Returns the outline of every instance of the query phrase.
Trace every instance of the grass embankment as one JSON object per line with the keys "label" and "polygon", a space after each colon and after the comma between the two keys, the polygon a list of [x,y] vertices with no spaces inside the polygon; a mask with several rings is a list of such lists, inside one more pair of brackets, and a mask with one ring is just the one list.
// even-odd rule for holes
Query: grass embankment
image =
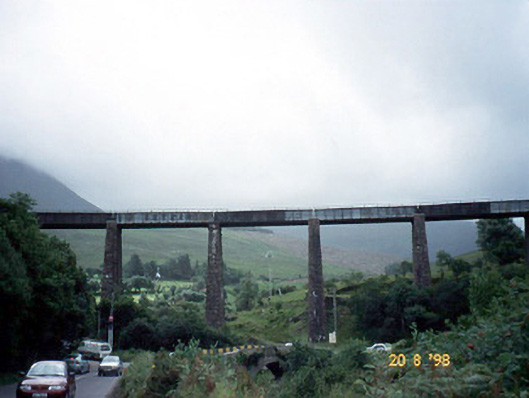
{"label": "grass embankment", "polygon": [[262,306],[258,306],[250,311],[240,311],[235,313],[231,320],[228,321],[228,325],[231,330],[243,339],[247,339],[274,344],[288,342],[294,340],[306,340],[307,336],[306,321],[306,290],[302,289],[281,295],[273,296],[268,303]]}
{"label": "grass embankment", "polygon": [[461,255],[457,256],[454,258],[466,261],[470,263],[474,263],[479,260],[483,260],[484,258],[483,253],[481,250],[477,250]]}

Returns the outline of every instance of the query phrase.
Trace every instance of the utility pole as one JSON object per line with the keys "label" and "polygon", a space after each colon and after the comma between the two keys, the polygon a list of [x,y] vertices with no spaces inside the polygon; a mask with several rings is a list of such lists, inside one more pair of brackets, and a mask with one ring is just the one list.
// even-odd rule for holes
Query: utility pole
{"label": "utility pole", "polygon": [[333,290],[333,305],[334,325],[334,329],[332,333],[329,333],[329,343],[336,344],[337,340],[336,336],[337,332],[337,316],[336,295],[336,287],[334,287]]}
{"label": "utility pole", "polygon": [[334,333],[338,332],[337,331],[337,314],[336,295],[336,286],[333,290],[333,306],[334,324]]}
{"label": "utility pole", "polygon": [[270,263],[268,259],[273,255],[269,252],[271,251],[267,251],[265,254],[265,258],[267,259],[269,280],[269,300],[270,300],[273,294],[272,276]]}
{"label": "utility pole", "polygon": [[111,348],[113,348],[113,336],[114,338],[113,331],[113,323],[114,319],[113,315],[114,305],[114,293],[112,293],[111,304],[110,315],[108,321],[108,342]]}
{"label": "utility pole", "polygon": [[100,308],[98,308],[97,313],[97,339],[99,340],[101,338],[100,335],[100,316],[101,316],[100,312]]}
{"label": "utility pole", "polygon": [[273,294],[273,292],[272,277],[270,264],[268,264],[269,278],[269,296],[270,300]]}

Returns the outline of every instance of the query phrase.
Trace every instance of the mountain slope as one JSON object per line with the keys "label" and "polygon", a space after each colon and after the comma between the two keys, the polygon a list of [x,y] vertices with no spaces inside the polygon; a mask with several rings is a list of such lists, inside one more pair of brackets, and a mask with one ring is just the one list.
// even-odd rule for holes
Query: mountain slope
{"label": "mountain slope", "polygon": [[31,197],[37,201],[37,205],[33,209],[37,211],[72,211],[101,212],[99,208],[82,198],[63,184],[51,176],[36,169],[20,161],[7,158],[0,156],[0,197],[8,197],[11,193],[19,191],[30,194]]}
{"label": "mountain slope", "polygon": [[[261,232],[224,228],[223,233],[223,257],[228,266],[247,272],[268,277],[268,266],[274,278],[289,279],[306,278],[308,265],[307,254],[307,243],[301,239]],[[128,261],[134,252],[145,262],[154,260],[160,263],[183,254],[189,254],[192,262],[207,262],[207,229],[155,229],[153,230],[123,230],[123,263]],[[326,277],[343,275],[355,270],[363,271],[367,273],[381,273],[385,265],[400,260],[394,256],[373,254],[324,246],[322,250],[324,266],[323,270]],[[78,264],[85,268],[99,267],[103,263],[105,230],[48,230],[47,232],[68,241],[77,255]]]}
{"label": "mountain slope", "polygon": [[[391,224],[321,226],[321,234],[324,260],[337,266],[375,272],[381,272],[384,266],[400,259],[411,257],[411,225],[407,223]],[[51,176],[35,169],[19,161],[5,158],[0,155],[0,196],[7,197],[11,192],[19,191],[28,193],[38,201],[35,211],[78,211],[97,212],[101,210],[81,197]],[[148,260],[160,260],[174,257],[174,252],[182,252],[196,253],[195,258],[205,262],[206,246],[197,247],[197,239],[206,242],[205,231],[186,232],[175,230],[166,232],[146,231],[126,231],[124,239],[132,239],[133,249]],[[291,256],[299,271],[305,270],[307,243],[307,227],[279,227],[270,229],[275,233],[271,234],[233,229],[225,235],[225,245],[229,248],[230,236],[234,238],[233,243],[240,246],[242,241],[252,241],[256,251],[260,247],[273,253],[278,250],[286,256]],[[455,222],[427,222],[428,241],[430,258],[434,260],[436,251],[443,249],[453,255],[470,252],[476,249],[476,224],[467,220]],[[83,266],[96,267],[102,262],[102,247],[92,251],[94,245],[102,245],[105,231],[64,231],[63,237],[68,240],[73,239],[72,244],[80,256],[80,262]],[[245,268],[246,258],[254,258],[255,264],[267,267],[267,263],[256,259],[250,250],[233,251],[233,263]],[[125,245],[125,260],[129,252]],[[155,253],[154,247],[159,248],[159,253]],[[179,242],[187,242],[181,247]],[[80,243],[86,239],[85,245]],[[99,239],[101,243],[94,243]],[[142,239],[146,242],[143,246]]]}
{"label": "mountain slope", "polygon": [[[369,224],[321,226],[321,244],[353,250],[362,250],[369,253],[384,253],[408,259],[412,256],[412,231],[410,223],[391,223],[386,224]],[[426,223],[429,254],[431,260],[435,259],[436,252],[442,249],[455,256],[476,250],[477,229],[474,221],[438,221]],[[277,234],[284,234],[298,238],[307,239],[307,229],[303,227],[282,227],[272,229]]]}

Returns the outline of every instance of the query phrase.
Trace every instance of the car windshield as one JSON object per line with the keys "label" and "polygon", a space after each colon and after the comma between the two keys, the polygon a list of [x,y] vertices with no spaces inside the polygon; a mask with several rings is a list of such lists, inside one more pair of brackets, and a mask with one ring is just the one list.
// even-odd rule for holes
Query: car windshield
{"label": "car windshield", "polygon": [[27,374],[29,376],[66,376],[66,370],[64,365],[60,363],[53,363],[41,362],[33,365]]}
{"label": "car windshield", "polygon": [[110,349],[111,349],[109,345],[102,345],[101,348],[102,351],[110,351]]}
{"label": "car windshield", "polygon": [[114,363],[118,363],[119,361],[119,357],[115,356],[108,356],[104,358],[101,363],[103,364]]}

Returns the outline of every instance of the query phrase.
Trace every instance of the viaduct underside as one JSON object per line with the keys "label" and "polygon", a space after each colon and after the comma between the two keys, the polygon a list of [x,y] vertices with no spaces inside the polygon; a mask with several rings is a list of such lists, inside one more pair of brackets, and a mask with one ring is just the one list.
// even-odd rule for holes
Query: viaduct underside
{"label": "viaduct underside", "polygon": [[525,246],[526,262],[529,266],[529,200],[437,204],[412,206],[362,207],[292,210],[206,211],[134,212],[116,213],[37,213],[42,229],[106,229],[102,294],[108,297],[121,282],[122,268],[122,230],[144,228],[186,228],[195,227],[208,228],[208,259],[206,279],[206,320],[209,325],[218,328],[225,324],[222,255],[222,227],[286,226],[308,225],[308,273],[309,281],[308,304],[308,332],[310,341],[323,341],[327,340],[320,234],[320,225],[401,222],[412,222],[412,250],[414,283],[419,286],[430,286],[431,278],[425,223],[429,221],[463,220],[489,218],[523,217],[525,221]]}

